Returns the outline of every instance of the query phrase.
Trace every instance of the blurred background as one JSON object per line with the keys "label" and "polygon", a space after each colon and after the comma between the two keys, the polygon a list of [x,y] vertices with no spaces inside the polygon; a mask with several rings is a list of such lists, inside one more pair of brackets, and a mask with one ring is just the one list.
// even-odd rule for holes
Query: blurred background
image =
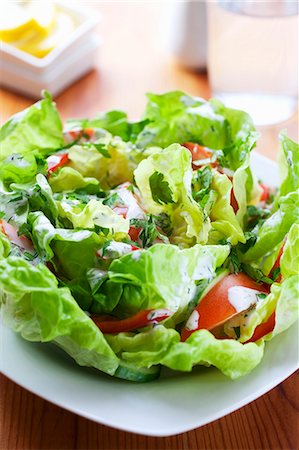
{"label": "blurred background", "polygon": [[[292,138],[298,139],[297,119],[298,99],[298,2],[281,0],[253,2],[243,1],[128,1],[63,1],[51,2],[44,0],[17,2],[9,0],[1,0],[0,38],[1,42],[1,122],[5,121],[9,116],[32,103],[32,98],[37,98],[41,89],[46,88],[52,92],[63,118],[94,116],[100,111],[111,109],[122,109],[127,111],[131,119],[139,117],[144,109],[146,92],[158,93],[178,89],[207,99],[213,95],[223,99],[228,106],[245,109],[252,114],[256,124],[268,138],[272,136],[274,147],[278,131],[287,127]],[[270,147],[265,153],[273,154]]]}

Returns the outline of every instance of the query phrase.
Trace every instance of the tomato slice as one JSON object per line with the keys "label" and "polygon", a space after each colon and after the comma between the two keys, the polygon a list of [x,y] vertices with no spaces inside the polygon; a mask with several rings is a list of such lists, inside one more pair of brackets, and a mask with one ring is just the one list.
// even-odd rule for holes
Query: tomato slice
{"label": "tomato slice", "polygon": [[255,342],[266,335],[272,331],[273,331],[275,324],[275,312],[272,313],[272,314],[265,323],[262,323],[256,327],[256,328],[253,335],[246,343],[251,342]]}
{"label": "tomato slice", "polygon": [[66,164],[69,160],[69,158],[68,153],[59,153],[61,154],[56,154],[52,155],[47,158],[48,167],[47,172],[49,174],[52,172],[54,172],[60,167]]}
{"label": "tomato slice", "polygon": [[92,128],[87,128],[83,129],[71,130],[67,133],[72,137],[73,140],[81,139],[79,138],[84,137],[90,139],[94,136],[95,132],[96,131]]}
{"label": "tomato slice", "polygon": [[159,309],[155,310],[151,309],[147,309],[139,312],[131,317],[124,319],[116,319],[112,317],[108,318],[107,316],[100,316],[92,315],[91,318],[98,327],[103,333],[109,334],[113,334],[123,332],[130,331],[163,321],[173,314],[167,309]]}
{"label": "tomato slice", "polygon": [[140,231],[141,233],[141,228],[130,227],[129,230],[129,235],[132,241],[133,241],[137,242],[139,237]]}
{"label": "tomato slice", "polygon": [[231,192],[231,194],[230,203],[235,213],[237,213],[237,212],[239,208],[239,207],[238,203],[234,194],[234,191],[232,187]]}
{"label": "tomato slice", "polygon": [[34,248],[32,242],[25,236],[19,236],[16,228],[11,225],[5,221],[4,220],[0,220],[0,227],[4,234],[8,237],[10,241],[22,249],[32,252],[34,251]]}
{"label": "tomato slice", "polygon": [[[275,271],[279,268],[280,268],[280,262],[284,249],[284,244],[283,244],[280,250],[276,260],[269,274],[269,277],[273,279],[274,275],[275,275]],[[280,283],[282,279],[282,275],[280,273],[279,275],[276,279],[275,282]]]}
{"label": "tomato slice", "polygon": [[227,321],[227,320],[248,309],[256,302],[256,293],[269,293],[266,287],[257,283],[246,274],[241,272],[237,274],[230,274],[223,278],[216,284],[212,287],[199,303],[195,309],[191,314],[182,332],[182,341],[186,340],[194,331],[201,329],[211,330]]}
{"label": "tomato slice", "polygon": [[194,170],[199,169],[197,168],[204,164],[209,164],[213,167],[214,167],[218,164],[214,163],[210,163],[209,161],[211,158],[213,154],[210,150],[196,143],[188,142],[187,142],[183,144],[182,145],[189,150],[192,156],[192,162],[193,162],[192,166]]}
{"label": "tomato slice", "polygon": [[262,189],[262,193],[260,197],[260,201],[267,201],[269,199],[270,195],[270,191],[269,189],[265,184],[261,183],[260,182],[260,186]]}

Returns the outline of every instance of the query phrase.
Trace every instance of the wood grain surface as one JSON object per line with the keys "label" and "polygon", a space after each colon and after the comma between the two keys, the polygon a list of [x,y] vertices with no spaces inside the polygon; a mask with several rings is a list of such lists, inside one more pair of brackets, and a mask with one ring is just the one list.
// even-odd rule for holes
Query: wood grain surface
{"label": "wood grain surface", "polygon": [[[153,450],[238,449],[299,449],[299,422],[298,375],[294,375],[267,394],[243,408],[219,420],[193,431],[168,438],[157,438],[141,436],[102,426],[68,412],[28,392],[3,376],[0,377],[0,450],[51,449],[141,449]],[[182,89],[192,94],[208,98],[211,94],[206,73],[191,72],[181,67],[166,54],[161,41],[165,12],[163,2],[87,2],[83,3],[102,12],[102,20],[97,31],[104,40],[99,53],[96,68],[56,98],[57,106],[63,118],[74,117],[90,117],[102,110],[117,108],[127,110],[131,118],[139,117],[145,105],[144,92],[161,92],[173,89]],[[278,146],[277,134],[280,129],[287,128],[291,136],[298,139],[297,116],[287,123],[275,127],[261,129],[262,135],[258,150],[271,158],[275,158]],[[30,105],[32,100],[11,92],[1,90],[1,122],[5,121],[10,115]]]}

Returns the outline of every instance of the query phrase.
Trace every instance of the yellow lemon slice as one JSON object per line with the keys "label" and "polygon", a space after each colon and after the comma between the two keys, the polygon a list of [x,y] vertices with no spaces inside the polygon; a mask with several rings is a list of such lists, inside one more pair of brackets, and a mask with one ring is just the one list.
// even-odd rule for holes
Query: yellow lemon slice
{"label": "yellow lemon slice", "polygon": [[14,45],[22,50],[35,56],[41,58],[47,55],[51,51],[64,41],[74,30],[75,26],[73,19],[68,15],[62,12],[58,12],[56,18],[56,22],[52,31],[50,35],[43,39],[38,39],[35,37],[14,42],[13,45]]}
{"label": "yellow lemon slice", "polygon": [[27,8],[22,7],[20,3],[5,1],[2,0],[0,3],[1,14],[0,15],[0,39],[6,42],[10,42],[15,40],[19,38],[22,34],[28,32],[33,25],[33,19],[28,12]]}

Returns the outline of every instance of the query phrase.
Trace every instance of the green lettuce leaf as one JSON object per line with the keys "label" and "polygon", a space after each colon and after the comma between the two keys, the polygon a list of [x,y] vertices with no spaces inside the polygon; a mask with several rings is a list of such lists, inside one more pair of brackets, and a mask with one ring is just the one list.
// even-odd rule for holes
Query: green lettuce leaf
{"label": "green lettuce leaf", "polygon": [[250,263],[259,264],[261,258],[264,258],[271,254],[276,250],[277,252],[277,247],[282,245],[283,240],[293,224],[299,220],[299,197],[298,192],[291,192],[285,196],[279,198],[278,205],[279,209],[272,214],[269,218],[265,220],[257,232],[257,238],[255,244],[244,253],[240,253],[240,259],[245,263]]}
{"label": "green lettuce leaf", "polygon": [[230,339],[217,340],[208,330],[200,330],[193,333],[185,342],[181,342],[175,345],[170,349],[165,357],[161,361],[162,364],[174,370],[191,371],[193,366],[198,364],[211,365],[216,367],[228,377],[235,379],[245,375],[254,369],[260,362],[263,356],[264,346],[263,341],[257,344],[253,343],[243,344]]}
{"label": "green lettuce leaf", "polygon": [[4,189],[0,184],[0,212],[3,218],[17,227],[25,226],[28,218],[28,213],[31,211],[42,211],[54,225],[59,225],[58,216],[58,208],[53,196],[52,190],[46,179],[40,172],[31,183],[23,184],[11,184],[10,190]]}
{"label": "green lettuce leaf", "polygon": [[261,195],[261,189],[255,177],[252,173],[250,166],[250,154],[247,154],[243,162],[236,170],[233,175],[232,184],[233,182],[233,190],[236,201],[238,205],[238,210],[236,216],[242,228],[244,228],[244,220],[247,210],[247,205],[252,204],[254,205],[258,203]]}
{"label": "green lettuce leaf", "polygon": [[90,194],[94,194],[99,192],[99,182],[97,179],[90,177],[84,177],[76,170],[70,167],[62,167],[58,174],[52,174],[49,178],[49,183],[54,193],[61,192],[71,192],[79,190]]}
{"label": "green lettuce leaf", "polygon": [[214,149],[222,149],[229,138],[229,125],[225,119],[215,111],[213,104],[198,98],[192,97],[180,91],[175,91],[159,95],[153,94],[147,94],[148,100],[144,116],[149,122],[137,137],[136,145],[141,148],[156,145],[164,148],[174,143],[183,143],[187,141],[197,142]]}
{"label": "green lettuce leaf", "polygon": [[[206,246],[196,245],[188,249],[181,250],[176,246],[172,245],[156,244],[146,250],[135,251],[113,261],[109,268],[109,280],[103,286],[101,293],[107,293],[106,289],[109,289],[107,297],[102,299],[102,312],[108,313],[113,312],[121,317],[127,317],[145,309],[151,309],[166,308],[176,314],[171,319],[178,323],[188,314],[187,310],[190,303],[196,304],[201,287],[200,282],[209,282],[215,277],[216,269],[222,265],[228,256],[229,252],[229,246]],[[121,291],[117,291],[117,285],[121,286]]]}
{"label": "green lettuce leaf", "polygon": [[118,233],[128,234],[130,225],[130,221],[122,216],[117,214],[108,206],[95,199],[91,199],[86,205],[77,202],[76,200],[71,203],[65,200],[61,201],[57,201],[58,208],[60,217],[68,219],[72,224],[74,228],[94,229],[95,227],[99,227],[109,231],[112,236]]}
{"label": "green lettuce leaf", "polygon": [[195,142],[215,150],[220,150],[219,155],[222,166],[235,170],[243,163],[247,155],[254,146],[258,135],[255,130],[252,120],[247,113],[225,107],[221,102],[214,100],[208,101],[188,95],[179,91],[175,91],[159,95],[147,94],[148,100],[144,116],[148,122],[138,136],[135,144],[141,148],[152,146],[166,147],[174,143]]}
{"label": "green lettuce leaf", "polygon": [[80,365],[94,367],[111,375],[115,373],[120,362],[100,331],[93,322],[79,307],[67,288],[58,288],[55,276],[43,265],[33,266],[20,258],[11,256],[0,260],[0,305],[4,322],[20,334],[26,340],[37,342],[51,342],[57,345],[67,352]]}
{"label": "green lettuce leaf", "polygon": [[13,153],[9,155],[6,159],[1,162],[0,167],[0,180],[8,189],[11,183],[23,184],[29,183],[36,175],[39,171],[44,170],[45,162],[32,153],[26,153],[25,155]]}
{"label": "green lettuce leaf", "polygon": [[69,131],[74,129],[83,128],[81,129],[89,128],[93,128],[97,129],[100,128],[106,130],[114,136],[118,136],[124,141],[129,141],[134,142],[138,133],[142,130],[146,123],[146,121],[143,121],[132,123],[128,121],[127,115],[125,112],[117,110],[110,110],[112,111],[104,112],[100,113],[96,118],[92,119],[71,119],[67,121],[65,127],[65,131]]}
{"label": "green lettuce leaf", "polygon": [[42,155],[46,155],[57,149],[61,148],[64,144],[61,121],[51,97],[46,92],[43,99],[26,109],[14,115],[1,127],[0,134],[0,145],[1,149],[0,158],[0,162],[4,160],[12,154],[19,154],[24,155],[33,152],[38,153]]}
{"label": "green lettuce leaf", "polygon": [[180,342],[180,337],[179,333],[172,329],[168,329],[161,325],[159,325],[154,328],[136,335],[129,333],[121,333],[117,335],[107,335],[106,338],[112,348],[118,356],[134,365],[139,366],[150,367],[151,365],[160,363],[174,370],[185,371],[191,371],[194,365],[212,365],[218,368],[227,376],[234,379],[245,375],[254,369],[261,360],[264,348],[264,342],[257,344],[251,343],[244,345],[238,342],[231,340],[217,340],[208,330],[200,330],[192,334],[186,342]]}
{"label": "green lettuce leaf", "polygon": [[203,243],[207,242],[209,227],[210,229],[209,219],[205,214],[203,210],[193,198],[191,190],[192,177],[191,158],[190,152],[176,143],[158,153],[154,153],[140,163],[134,173],[135,180],[141,194],[147,212],[156,215],[162,215],[169,218],[170,223],[169,228],[170,241],[184,247],[192,245],[196,243]]}
{"label": "green lettuce leaf", "polygon": [[40,212],[35,212],[28,215],[28,221],[31,231],[32,240],[36,249],[43,260],[52,262],[60,274],[68,279],[76,279],[86,274],[87,269],[98,266],[98,259],[95,253],[104,245],[105,239],[92,231],[84,230],[74,230],[58,228],[56,229],[46,217]]}
{"label": "green lettuce leaf", "polygon": [[216,243],[223,239],[227,239],[232,245],[236,245],[239,241],[245,243],[245,239],[243,231],[237,219],[231,204],[231,196],[232,184],[228,177],[224,174],[221,174],[214,168],[211,186],[212,190],[218,194],[210,213],[211,227],[209,234],[209,243]]}
{"label": "green lettuce leaf", "polygon": [[104,189],[108,189],[127,181],[133,181],[133,171],[137,165],[134,159],[134,152],[130,146],[118,137],[112,137],[107,131],[104,136],[98,139],[94,144],[88,145],[74,145],[69,150],[69,157],[70,161],[68,165],[79,172],[84,177],[90,177],[95,178],[100,182],[100,186]]}
{"label": "green lettuce leaf", "polygon": [[299,144],[293,141],[284,133],[280,133],[279,137],[280,139],[280,149],[279,153],[278,158],[280,173],[281,183],[279,191],[279,197],[284,196],[293,191],[299,189]]}
{"label": "green lettuce leaf", "polygon": [[283,278],[286,278],[290,276],[298,274],[299,262],[299,223],[294,223],[291,228],[287,236],[286,243],[285,241],[282,257],[281,255],[280,263],[281,273]]}

